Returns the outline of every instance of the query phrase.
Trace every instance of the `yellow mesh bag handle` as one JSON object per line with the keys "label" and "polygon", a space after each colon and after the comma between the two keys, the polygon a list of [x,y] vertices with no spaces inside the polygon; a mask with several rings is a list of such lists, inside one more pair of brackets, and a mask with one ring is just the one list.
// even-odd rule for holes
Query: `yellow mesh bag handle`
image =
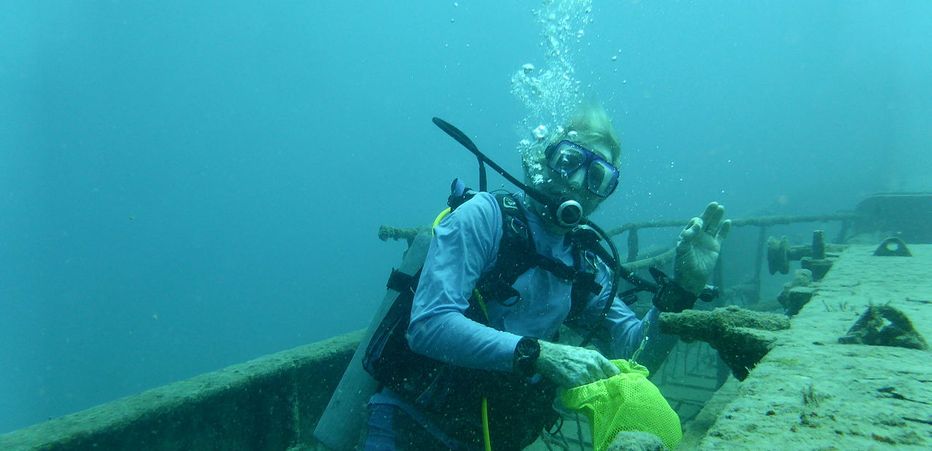
{"label": "yellow mesh bag handle", "polygon": [[588,384],[570,389],[564,392],[561,399],[565,407],[583,414],[589,419],[592,429],[593,443],[595,451],[604,451],[619,432],[638,431],[651,433],[659,437],[667,448],[672,449],[683,439],[679,417],[667,402],[656,386],[647,379],[649,372],[645,367],[626,360],[611,361],[621,370],[620,374]]}

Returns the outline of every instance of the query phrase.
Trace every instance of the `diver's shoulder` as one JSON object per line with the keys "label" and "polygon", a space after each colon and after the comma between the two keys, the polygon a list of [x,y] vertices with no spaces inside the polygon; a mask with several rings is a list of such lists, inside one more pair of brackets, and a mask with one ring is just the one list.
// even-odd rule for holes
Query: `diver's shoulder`
{"label": "diver's shoulder", "polygon": [[456,208],[453,212],[461,217],[467,217],[477,219],[481,218],[486,221],[492,224],[496,224],[501,222],[501,209],[499,203],[494,194],[486,192],[478,192],[468,200]]}
{"label": "diver's shoulder", "polygon": [[491,208],[498,209],[498,202],[494,194],[484,191],[480,191],[475,193],[472,197],[467,203],[471,202],[479,208],[484,208],[486,209]]}

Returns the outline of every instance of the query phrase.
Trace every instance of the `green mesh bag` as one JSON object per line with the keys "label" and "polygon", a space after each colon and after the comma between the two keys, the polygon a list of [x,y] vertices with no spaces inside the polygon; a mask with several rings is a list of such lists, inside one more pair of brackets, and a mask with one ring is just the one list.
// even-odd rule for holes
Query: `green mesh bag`
{"label": "green mesh bag", "polygon": [[679,417],[667,402],[655,385],[646,379],[650,372],[645,367],[626,360],[611,361],[622,371],[618,375],[592,383],[566,390],[562,396],[562,403],[569,409],[578,411],[588,418],[592,426],[593,445],[596,451],[604,451],[619,432],[636,431],[651,433],[659,437],[667,448],[672,449],[681,441],[682,433]]}

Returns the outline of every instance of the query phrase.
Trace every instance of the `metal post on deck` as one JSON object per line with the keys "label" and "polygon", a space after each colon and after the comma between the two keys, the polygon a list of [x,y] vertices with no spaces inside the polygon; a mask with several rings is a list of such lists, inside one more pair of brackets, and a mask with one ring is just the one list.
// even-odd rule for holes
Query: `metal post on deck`
{"label": "metal post on deck", "polygon": [[753,302],[759,302],[761,298],[761,273],[763,264],[765,248],[767,244],[767,234],[768,230],[767,226],[760,226],[759,231],[756,254],[755,265],[753,280],[756,298]]}
{"label": "metal post on deck", "polygon": [[628,248],[627,257],[627,262],[632,262],[637,260],[639,251],[639,245],[638,228],[633,228],[628,231],[627,244]]}

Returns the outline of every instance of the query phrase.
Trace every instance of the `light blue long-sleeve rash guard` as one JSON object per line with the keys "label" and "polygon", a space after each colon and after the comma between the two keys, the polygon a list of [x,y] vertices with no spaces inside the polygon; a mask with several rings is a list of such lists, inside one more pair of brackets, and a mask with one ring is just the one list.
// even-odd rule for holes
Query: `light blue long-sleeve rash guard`
{"label": "light blue long-sleeve rash guard", "polygon": [[[478,323],[465,316],[471,294],[481,275],[493,268],[502,236],[502,213],[494,196],[488,193],[479,193],[445,217],[435,229],[413,304],[407,339],[412,350],[435,359],[463,367],[503,371],[513,371],[513,354],[517,343],[523,335],[552,341],[571,308],[571,284],[563,281],[545,270],[535,267],[518,277],[513,287],[521,294],[521,300],[511,305],[495,302],[487,303],[489,326]],[[616,298],[605,321],[599,325],[610,339],[599,347],[611,358],[629,358],[638,347],[646,333],[650,338],[639,360],[649,367],[656,367],[676,342],[676,337],[660,334],[657,325],[658,311],[652,307],[643,321],[638,319],[628,306]],[[569,265],[574,264],[571,249],[562,236],[544,230],[541,218],[526,208],[528,224],[538,252]],[[610,291],[608,267],[601,265],[596,280],[603,288],[600,295],[592,297],[579,319],[568,325],[585,329],[598,320]]]}

